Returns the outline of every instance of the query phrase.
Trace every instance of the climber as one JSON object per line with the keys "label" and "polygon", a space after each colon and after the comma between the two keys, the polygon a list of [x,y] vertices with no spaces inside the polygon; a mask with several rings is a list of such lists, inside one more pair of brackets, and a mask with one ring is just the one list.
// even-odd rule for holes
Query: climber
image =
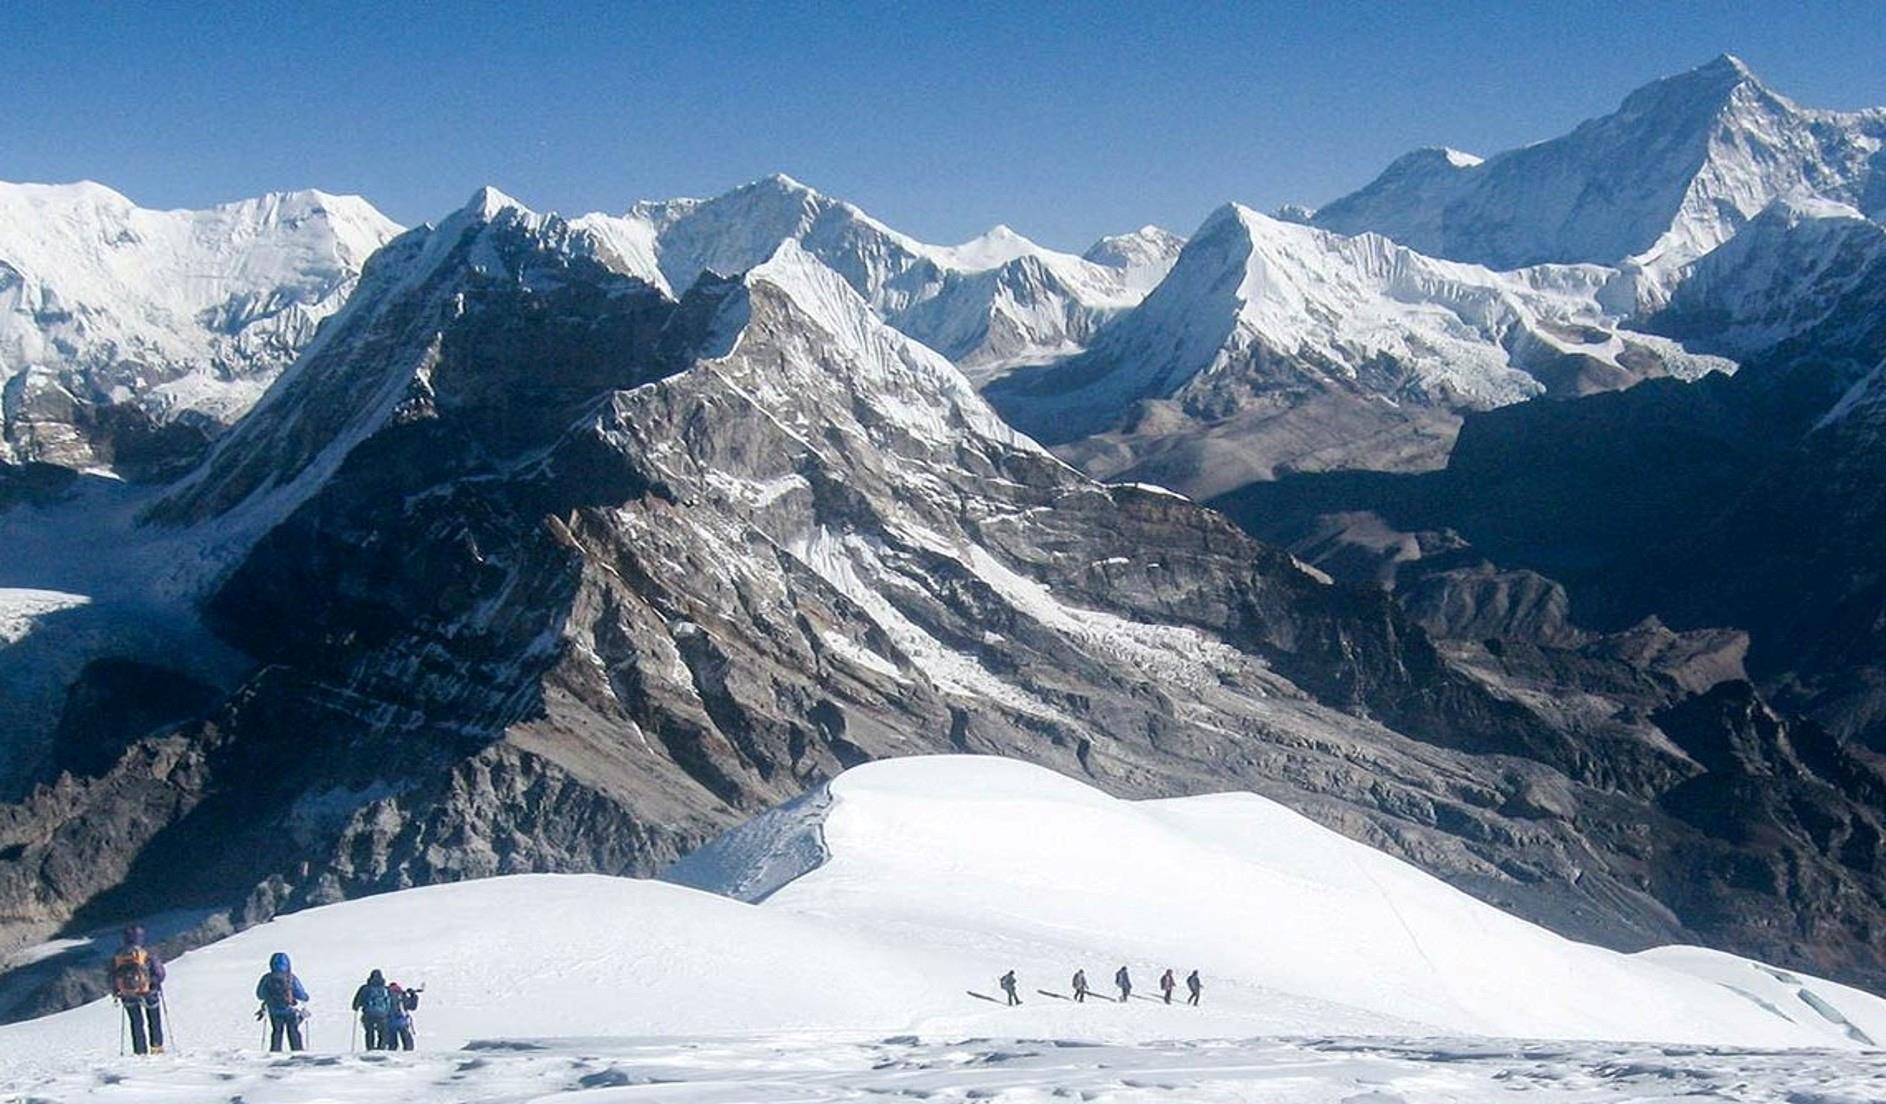
{"label": "climber", "polygon": [[356,990],[351,1008],[360,1014],[366,1050],[392,1049],[388,1031],[388,1025],[395,1001],[380,969],[373,969],[365,983]]}
{"label": "climber", "polygon": [[157,955],[144,946],[145,930],[141,925],[133,924],[124,928],[121,945],[112,957],[109,968],[109,978],[112,996],[122,1005],[128,1018],[134,1054],[163,1054],[162,987],[166,977],[165,967]]}
{"label": "climber", "polygon": [[280,1052],[285,1034],[291,1051],[301,1051],[304,1047],[302,1025],[307,1016],[305,1004],[310,998],[299,978],[293,973],[289,956],[284,952],[277,952],[270,957],[269,970],[258,981],[255,993],[262,1006],[255,1017],[260,1020],[266,1013],[270,1026],[270,1052]]}
{"label": "climber", "polygon": [[387,987],[393,999],[392,1009],[388,1016],[386,1032],[386,1049],[414,1050],[413,1013],[418,1006],[423,986],[419,988],[404,988],[396,982],[390,982]]}

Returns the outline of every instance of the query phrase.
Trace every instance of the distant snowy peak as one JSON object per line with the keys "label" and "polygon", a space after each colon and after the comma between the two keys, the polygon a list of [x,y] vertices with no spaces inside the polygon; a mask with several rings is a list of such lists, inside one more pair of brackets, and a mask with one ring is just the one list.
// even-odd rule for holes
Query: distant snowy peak
{"label": "distant snowy peak", "polygon": [[1474,408],[1495,406],[1551,391],[1578,391],[1566,381],[1529,375],[1526,365],[1578,356],[1616,368],[1628,344],[1610,329],[1597,297],[1615,273],[1599,266],[1542,266],[1510,273],[1427,257],[1376,234],[1348,236],[1278,220],[1231,203],[1208,217],[1159,288],[1096,342],[1094,356],[1138,376],[1130,393],[1170,397],[1196,379],[1219,379],[1224,368],[1261,346],[1272,369],[1294,360],[1294,369],[1365,387],[1368,374],[1390,360],[1403,367],[1402,384],[1384,397]]}
{"label": "distant snowy peak", "polygon": [[316,325],[344,302],[367,258],[400,230],[363,199],[311,191],[277,193],[198,211],[144,209],[103,185],[87,182],[69,185],[0,184],[0,378],[7,379],[6,438],[0,455],[85,466],[111,463],[111,443],[86,434],[80,409],[99,403],[132,404],[160,422],[190,411],[218,424],[238,415],[311,337]]}
{"label": "distant snowy peak", "polygon": [[1667,304],[1650,316],[1645,325],[1696,347],[1746,359],[1832,320],[1838,311],[1852,309],[1853,296],[1886,279],[1886,229],[1851,206],[1801,191],[1774,201],[1724,244],[1684,267]]}
{"label": "distant snowy peak", "polygon": [[1081,255],[1085,260],[1126,272],[1128,286],[1149,291],[1170,271],[1185,243],[1185,238],[1154,225],[1147,225],[1132,233],[1103,237]]}
{"label": "distant snowy peak", "polygon": [[[1318,366],[1342,382],[1370,386],[1369,375],[1392,363],[1399,381],[1384,397],[1474,410],[1501,405],[1545,393],[1571,394],[1606,388],[1599,381],[1566,371],[1568,357],[1628,377],[1621,364],[1633,346],[1614,331],[1598,298],[1614,273],[1592,265],[1537,266],[1509,273],[1428,257],[1375,234],[1348,236],[1280,221],[1234,203],[1218,210],[1200,229],[1197,240],[1216,239],[1218,249],[1191,252],[1133,320],[1168,334],[1227,334],[1215,348],[1196,347],[1168,367],[1166,379],[1180,386],[1255,345]],[[1201,325],[1195,315],[1199,305],[1215,303],[1231,316]]]}
{"label": "distant snowy peak", "polygon": [[[1103,433],[1108,439],[1063,454],[1093,475],[1152,479],[1196,496],[1217,493],[1250,478],[1268,478],[1276,465],[1329,464],[1402,470],[1443,458],[1458,415],[1547,394],[1565,396],[1621,387],[1653,374],[1693,376],[1731,363],[1688,355],[1664,339],[1621,332],[1601,301],[1618,273],[1598,265],[1541,265],[1508,273],[1427,257],[1377,234],[1350,236],[1279,220],[1233,203],[1213,213],[1184,248],[1166,279],[1132,310],[1105,328],[1083,355],[1048,368],[1019,374],[988,392],[1001,411],[1025,431],[1056,445]],[[1138,469],[1151,451],[1183,458],[1156,469]]]}
{"label": "distant snowy peak", "polygon": [[1046,251],[1040,246],[1006,225],[999,224],[982,234],[958,245],[921,247],[923,252],[942,267],[956,271],[975,272],[997,268],[1022,257],[1040,255]]}
{"label": "distant snowy peak", "polygon": [[958,245],[931,245],[894,230],[849,203],[825,195],[783,174],[774,174],[715,198],[640,202],[622,216],[590,215],[571,222],[598,242],[598,254],[619,271],[640,277],[678,298],[704,274],[737,275],[765,262],[782,241],[792,241],[837,273],[886,320],[971,370],[1060,355],[1079,348],[1106,319],[1137,302],[1169,266],[1166,243],[1147,231],[1121,237],[1121,259],[1101,261],[1046,249],[1005,225]]}
{"label": "distant snowy peak", "polygon": [[1846,113],[1804,109],[1761,83],[1739,59],[1725,55],[1697,69],[1654,82],[1628,95],[1615,113],[1585,122],[1565,136],[1497,154],[1483,161],[1445,149],[1418,150],[1397,160],[1370,185],[1319,210],[1316,224],[1346,233],[1377,231],[1424,253],[1509,268],[1548,262],[1631,263],[1647,271],[1651,300],[1676,269],[1727,240],[1748,220],[1776,199],[1802,189],[1878,214],[1886,199],[1886,174],[1876,156],[1886,135],[1886,109]]}

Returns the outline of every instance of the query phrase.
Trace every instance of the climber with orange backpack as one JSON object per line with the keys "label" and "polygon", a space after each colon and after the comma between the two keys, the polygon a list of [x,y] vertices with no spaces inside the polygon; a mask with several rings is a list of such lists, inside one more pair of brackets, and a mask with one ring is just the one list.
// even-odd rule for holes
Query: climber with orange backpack
{"label": "climber with orange backpack", "polygon": [[165,968],[159,957],[144,945],[146,931],[141,925],[133,924],[124,928],[121,945],[111,958],[108,975],[112,995],[123,1007],[128,1018],[134,1053],[139,1055],[162,1054],[164,1050],[162,987],[166,976]]}

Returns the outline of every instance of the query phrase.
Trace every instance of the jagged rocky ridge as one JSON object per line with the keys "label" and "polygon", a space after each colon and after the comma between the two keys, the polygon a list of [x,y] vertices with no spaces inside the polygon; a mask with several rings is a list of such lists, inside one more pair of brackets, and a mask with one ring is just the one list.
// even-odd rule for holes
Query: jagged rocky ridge
{"label": "jagged rocky ridge", "polygon": [[[1823,818],[1779,806],[1758,835],[1724,834],[1666,807],[1671,792],[1748,776],[1750,755],[1706,758],[1682,743],[1739,742],[1796,772],[1778,723],[1739,727],[1757,706],[1686,715],[1680,739],[1659,718],[1736,661],[1718,644],[1674,637],[1559,664],[1548,656],[1499,678],[1436,647],[1380,593],[1332,584],[1189,501],[1159,490],[1094,484],[1003,425],[944,358],[887,326],[848,282],[792,241],[740,278],[703,277],[676,302],[604,257],[594,234],[486,192],[446,221],[399,237],[366,266],[359,293],[206,461],[147,508],[146,538],[240,551],[203,594],[210,624],[255,661],[251,674],[207,707],[187,692],[159,719],[113,704],[113,688],[161,679],[168,656],[143,654],[136,673],[90,671],[72,719],[109,718],[114,739],[73,737],[59,773],[0,811],[0,913],[11,941],[161,910],[199,909],[188,942],[282,909],[405,885],[519,870],[650,872],[730,823],[863,759],[941,749],[1023,756],[1131,795],[1252,787],[1561,930],[1626,945],[1690,936],[1851,977],[1874,977],[1873,815],[1811,765],[1798,771]],[[14,1012],[61,1003],[97,980],[86,970],[16,984]],[[1556,696],[1568,671],[1592,683],[1567,709]]]}

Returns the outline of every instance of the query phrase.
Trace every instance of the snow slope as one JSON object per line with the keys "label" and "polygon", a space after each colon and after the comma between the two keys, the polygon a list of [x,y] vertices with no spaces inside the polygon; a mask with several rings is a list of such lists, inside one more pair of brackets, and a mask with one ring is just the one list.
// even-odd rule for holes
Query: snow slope
{"label": "snow slope", "polygon": [[[1241,793],[1147,802],[1123,802],[1040,767],[984,756],[898,759],[855,768],[831,783],[828,811],[815,822],[828,860],[766,895],[763,907],[846,925],[905,946],[1018,967],[1029,986],[1061,990],[1076,964],[1099,986],[1123,960],[1146,990],[1165,965],[1203,968],[1214,1003],[1298,1013],[1284,1031],[1342,1030],[1324,1020],[1333,1005],[1358,1015],[1447,1033],[1839,1046],[1846,1030],[1817,1015],[1770,1013],[1721,987],[1660,963],[1572,942],[1517,919],[1261,797]],[[743,868],[802,837],[809,821],[790,810],[774,847],[755,846],[765,820],[679,864],[669,877],[706,886],[741,884]],[[1852,1021],[1886,1027],[1886,1002],[1812,981]]]}
{"label": "snow slope", "polygon": [[[1470,1034],[1777,1046],[1853,1046],[1886,1033],[1886,1003],[1857,991],[1688,948],[1630,957],[1570,942],[1514,918],[1252,794],[1125,803],[1041,768],[997,758],[960,756],[898,759],[855,768],[830,784],[829,795],[764,817],[676,868],[671,878],[727,884],[756,862],[815,833],[821,846],[798,854],[804,871],[754,905],[677,884],[585,876],[526,875],[411,889],[290,914],[176,960],[168,994],[178,1026],[201,1044],[244,1042],[256,1031],[249,994],[271,951],[288,950],[314,996],[318,1047],[337,1049],[350,993],[372,967],[428,989],[421,1018],[429,1046],[457,1046],[478,1038],[905,1032],[930,1037],[1001,1031],[1126,1041],[1263,1033]],[[100,1052],[115,1043],[112,1006],[103,1002],[0,1029],[0,1075],[18,1076],[34,1055]],[[1081,1005],[1041,996],[1083,965],[1101,993],[1122,961],[1148,994],[1161,967],[1202,968],[1208,1000],[1198,1011],[1143,1001]],[[1013,1011],[970,997],[1011,966],[1022,975],[1024,1006]]]}
{"label": "snow slope", "polygon": [[[81,402],[134,401],[161,420],[191,410],[223,423],[240,414],[307,341],[318,323],[343,303],[367,257],[401,229],[360,198],[309,191],[277,193],[199,211],[144,209],[103,185],[88,182],[66,185],[0,184],[0,383],[26,372],[42,373]],[[14,451],[26,459],[38,454],[31,442],[14,442]]]}
{"label": "snow slope", "polygon": [[[629,1086],[676,1081],[658,1098],[718,1101],[912,1099],[942,1091],[1024,1102],[1046,1088],[1088,1085],[1097,1099],[1215,1099],[1235,1085],[1278,1101],[1504,1100],[1515,1089],[1568,1090],[1528,1099],[1654,1099],[1624,1092],[1672,1082],[1689,1092],[1734,1074],[1751,1101],[1783,1082],[1863,1086],[1866,1067],[1821,1051],[1792,1056],[1697,1050],[1702,1046],[1861,1048],[1886,1030],[1886,1002],[1853,990],[1692,947],[1625,956],[1569,942],[1513,918],[1251,794],[1130,803],[1012,760],[962,756],[897,759],[853,769],[805,800],[757,819],[677,867],[671,878],[743,885],[765,899],[756,905],[681,885],[593,876],[523,875],[405,890],[286,915],[171,963],[172,1058],[114,1060],[118,1012],[106,1001],[0,1029],[0,1086],[40,1099],[201,1100],[211,1089],[253,1100],[520,1100],[579,1090],[595,1101],[646,1097]],[[288,950],[312,995],[311,1050],[339,1052],[353,1023],[345,1005],[370,968],[424,989],[420,1055],[271,1062],[242,1055],[261,1041],[250,994],[272,951]],[[1203,969],[1207,1000],[1198,1010],[1147,999],[1161,966]],[[1127,1003],[1052,998],[1083,965],[1101,995],[1120,962],[1135,971],[1139,995]],[[1660,1040],[1690,1049],[1568,1042],[1524,1045],[1440,1040],[1466,1034]],[[1020,1009],[976,998],[1009,966],[1023,978]],[[1203,1040],[1332,1033],[1378,1037],[1363,1041]],[[747,875],[766,865],[785,884],[760,887]],[[1367,1095],[1372,1083],[1416,1095]]]}

